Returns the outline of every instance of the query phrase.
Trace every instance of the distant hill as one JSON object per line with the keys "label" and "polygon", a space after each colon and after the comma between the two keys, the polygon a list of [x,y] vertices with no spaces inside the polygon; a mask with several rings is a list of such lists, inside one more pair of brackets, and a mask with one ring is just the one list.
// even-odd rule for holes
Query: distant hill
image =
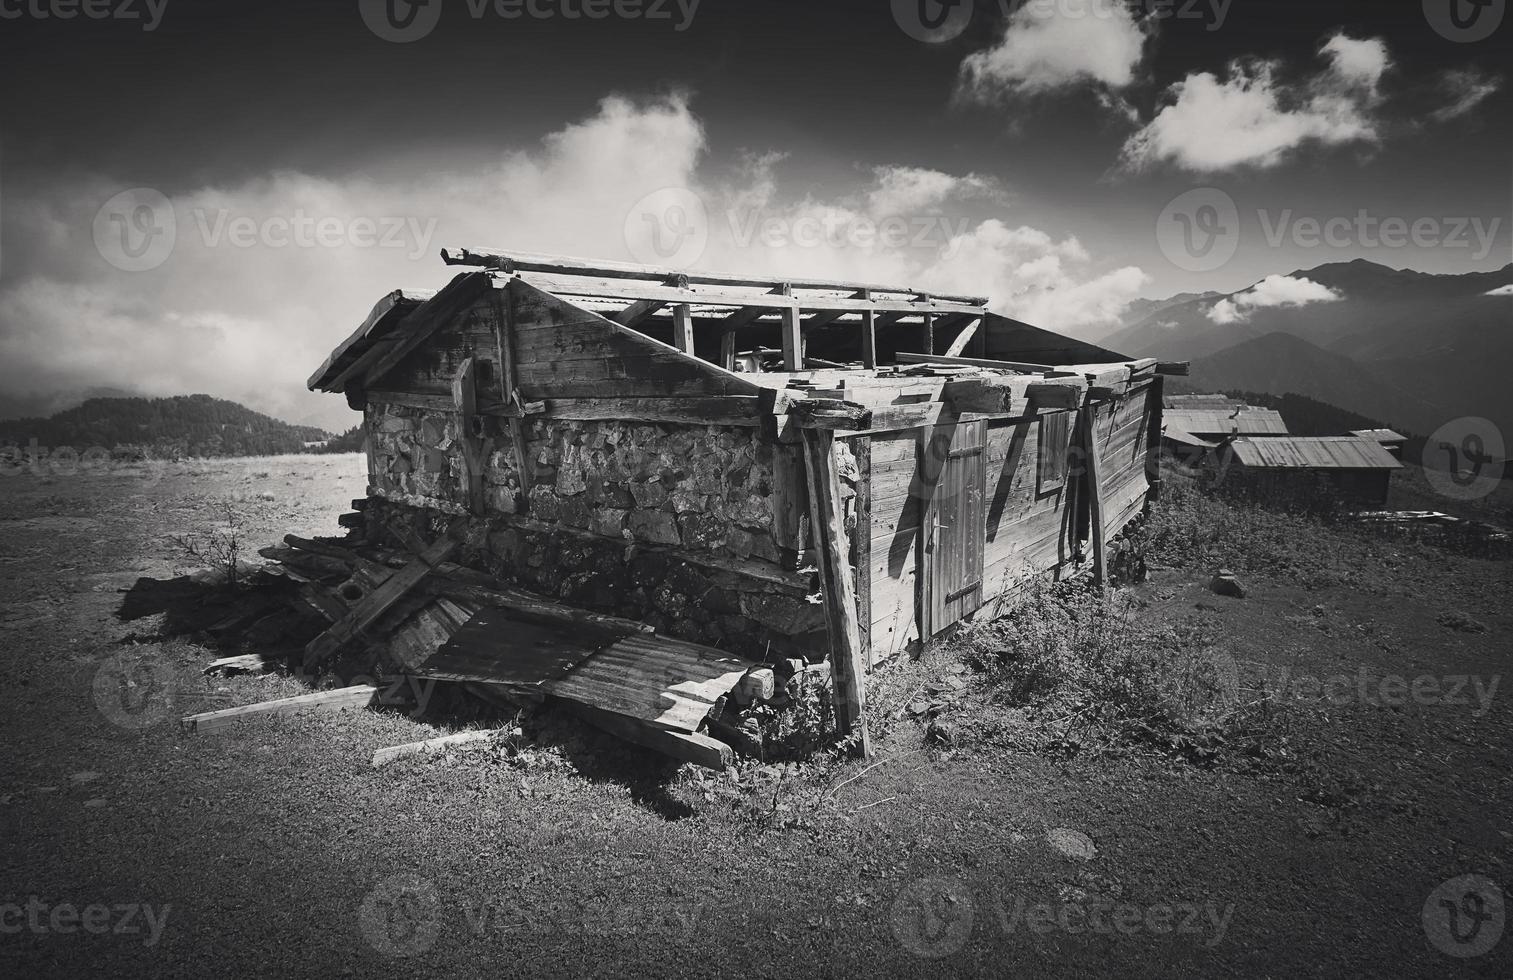
{"label": "distant hill", "polygon": [[35,439],[40,446],[51,448],[69,446],[80,451],[94,447],[117,451],[137,451],[153,457],[270,455],[305,452],[309,444],[330,441],[331,434],[319,428],[291,425],[233,402],[199,394],[164,398],[92,398],[78,406],[45,418],[27,418],[0,421],[0,444],[25,446]]}
{"label": "distant hill", "polygon": [[[1337,300],[1296,306],[1241,307],[1238,316],[1215,314],[1215,307],[1249,290],[1153,302],[1153,308],[1133,307],[1123,326],[1100,343],[1131,355],[1194,361],[1194,369],[1209,372],[1201,387],[1210,390],[1239,387],[1279,394],[1293,391],[1428,433],[1456,415],[1483,415],[1513,433],[1513,389],[1503,375],[1513,359],[1513,296],[1488,294],[1513,283],[1513,264],[1491,273],[1432,275],[1359,260],[1294,271],[1289,278],[1307,279],[1334,292]],[[1276,334],[1302,341],[1307,346],[1283,343]]]}
{"label": "distant hill", "polygon": [[1188,381],[1196,391],[1244,391],[1269,393],[1274,395],[1297,394],[1347,409],[1391,426],[1429,433],[1443,421],[1442,413],[1411,388],[1405,388],[1361,366],[1348,357],[1321,348],[1309,342],[1286,333],[1274,332],[1193,360]]}

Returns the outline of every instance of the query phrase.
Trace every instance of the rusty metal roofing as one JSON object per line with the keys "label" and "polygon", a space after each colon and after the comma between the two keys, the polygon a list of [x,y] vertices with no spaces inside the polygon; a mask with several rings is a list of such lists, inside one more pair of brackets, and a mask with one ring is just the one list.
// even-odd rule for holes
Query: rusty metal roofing
{"label": "rusty metal roofing", "polygon": [[1393,430],[1385,428],[1350,430],[1351,435],[1372,439],[1380,443],[1388,443],[1405,442],[1407,437]]}
{"label": "rusty metal roofing", "polygon": [[1247,435],[1285,435],[1288,431],[1280,414],[1276,410],[1245,407],[1238,409],[1169,409],[1163,412],[1163,419],[1178,428],[1197,436],[1214,436],[1234,434]]}
{"label": "rusty metal roofing", "polygon": [[1279,436],[1260,438],[1237,437],[1230,444],[1236,460],[1247,467],[1275,469],[1398,469],[1403,465],[1373,439],[1351,436],[1302,437]]}

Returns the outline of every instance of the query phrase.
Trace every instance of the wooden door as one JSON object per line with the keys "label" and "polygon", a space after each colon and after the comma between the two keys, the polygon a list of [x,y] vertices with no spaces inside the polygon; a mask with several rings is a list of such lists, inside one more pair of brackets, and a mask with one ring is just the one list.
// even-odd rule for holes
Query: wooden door
{"label": "wooden door", "polygon": [[985,537],[985,421],[937,427],[927,442],[921,476],[927,496],[923,525],[921,618],[922,635],[929,638],[981,607]]}

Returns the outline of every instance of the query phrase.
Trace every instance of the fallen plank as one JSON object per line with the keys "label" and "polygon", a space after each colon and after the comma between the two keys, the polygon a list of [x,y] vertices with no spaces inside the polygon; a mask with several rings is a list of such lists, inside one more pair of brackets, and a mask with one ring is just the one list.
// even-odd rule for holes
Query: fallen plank
{"label": "fallen plank", "polygon": [[375,685],[361,684],[353,686],[187,716],[181,719],[181,726],[188,731],[201,732],[219,729],[253,718],[281,715],[290,715],[308,711],[335,711],[350,707],[365,707],[371,703],[377,692]]}
{"label": "fallen plank", "polygon": [[207,665],[204,669],[205,674],[236,671],[249,672],[264,672],[275,666],[276,662],[260,653],[220,658]]}
{"label": "fallen plank", "polygon": [[498,733],[493,730],[477,730],[457,733],[432,739],[402,744],[376,750],[371,761],[372,766],[376,768],[384,766],[399,759],[419,755],[431,754],[443,751],[450,747],[487,740]]}
{"label": "fallen plank", "polygon": [[724,771],[733,760],[733,751],[727,744],[698,733],[675,732],[655,727],[639,720],[572,701],[562,700],[561,704],[574,715],[610,734],[685,762],[689,762],[717,771]]}
{"label": "fallen plank", "polygon": [[461,544],[450,533],[435,542],[354,605],[348,614],[307,645],[304,658],[305,669],[317,667],[370,626],[392,606],[432,573],[436,565],[450,557]]}

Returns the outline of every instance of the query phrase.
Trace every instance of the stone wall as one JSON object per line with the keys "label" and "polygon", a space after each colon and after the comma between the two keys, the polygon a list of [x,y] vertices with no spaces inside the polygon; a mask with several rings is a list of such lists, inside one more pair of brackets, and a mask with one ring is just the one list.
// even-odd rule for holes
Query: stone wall
{"label": "stone wall", "polygon": [[[522,482],[509,438],[498,419],[488,419],[493,445],[486,472],[487,516],[470,520],[464,563],[569,604],[644,621],[662,633],[723,648],[748,657],[824,656],[824,615],[809,577],[781,569],[772,533],[774,501],[772,450],[753,428],[590,421],[531,420],[526,424],[528,477]],[[368,417],[370,483],[376,498],[369,506],[370,530],[400,521],[430,539],[449,515],[463,514],[464,465],[454,414],[403,406],[370,406]],[[518,506],[524,484],[526,507]]]}
{"label": "stone wall", "polygon": [[[773,539],[772,447],[759,439],[755,428],[588,421],[532,420],[526,423],[528,478],[522,482],[508,434],[494,431],[486,476],[487,510],[500,514],[528,513],[532,518],[631,542],[679,547],[701,553],[777,563],[780,555]],[[401,406],[372,406],[368,418],[370,485],[382,489],[387,498],[453,512],[462,509],[464,468],[455,415]],[[525,508],[518,506],[522,485],[526,487]],[[500,420],[489,419],[490,427],[501,430]]]}

